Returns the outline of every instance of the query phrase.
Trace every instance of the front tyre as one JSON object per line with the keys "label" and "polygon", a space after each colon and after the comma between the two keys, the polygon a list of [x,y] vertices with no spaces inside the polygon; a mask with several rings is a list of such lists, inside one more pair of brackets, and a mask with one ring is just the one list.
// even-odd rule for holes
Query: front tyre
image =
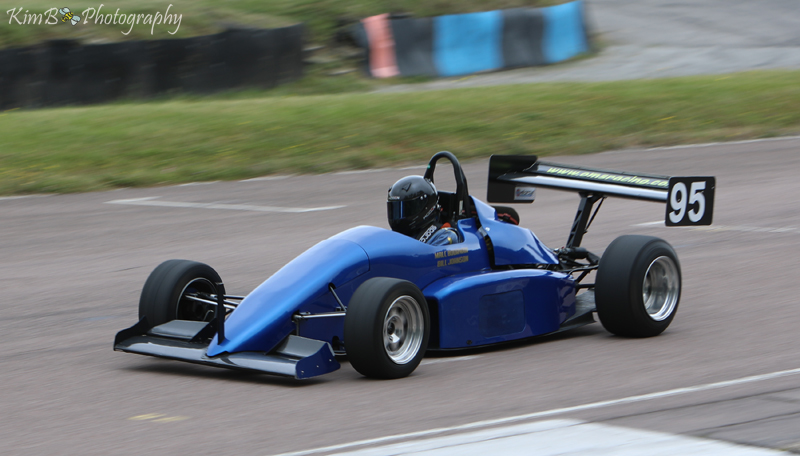
{"label": "front tyre", "polygon": [[658,335],[666,329],[673,319],[679,303],[681,288],[681,273],[679,261],[672,247],[665,241],[655,237],[636,235],[625,235],[617,238],[608,246],[599,263],[595,287],[595,298],[598,315],[604,327],[613,334],[630,337],[650,337]]}
{"label": "front tyre", "polygon": [[139,318],[146,317],[151,326],[157,326],[173,320],[210,321],[214,318],[217,306],[193,300],[188,297],[192,296],[214,301],[216,295],[225,293],[224,286],[220,277],[216,271],[206,264],[187,260],[168,260],[156,267],[146,281],[140,297],[139,310]]}
{"label": "front tyre", "polygon": [[390,379],[406,377],[414,371],[424,356],[428,344],[430,320],[426,301],[421,291],[411,282],[390,278],[374,278],[366,281],[354,293],[349,303],[344,324],[344,341],[347,354],[352,366],[362,375],[373,378]]}

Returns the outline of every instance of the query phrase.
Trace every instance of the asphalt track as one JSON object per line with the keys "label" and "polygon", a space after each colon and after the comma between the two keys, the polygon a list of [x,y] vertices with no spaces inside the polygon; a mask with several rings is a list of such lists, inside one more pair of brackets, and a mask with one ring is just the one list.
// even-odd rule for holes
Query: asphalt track
{"label": "asphalt track", "polygon": [[[224,370],[115,352],[111,348],[115,332],[136,322],[139,291],[150,271],[164,259],[184,258],[207,262],[219,271],[230,293],[247,293],[286,262],[318,241],[356,224],[385,225],[384,191],[399,177],[422,170],[391,170],[275,178],[83,194],[0,199],[0,281],[2,293],[0,372],[0,446],[6,455],[246,454],[268,455],[340,445],[311,455],[353,451],[423,436],[459,435],[464,429],[489,432],[501,425],[547,420],[692,436],[800,452],[800,313],[796,309],[800,289],[793,266],[800,255],[800,203],[797,199],[800,138],[606,153],[588,156],[552,157],[550,161],[670,175],[716,175],[717,187],[714,223],[709,229],[664,228],[662,204],[608,199],[583,243],[598,254],[618,234],[639,233],[663,237],[676,248],[683,268],[683,295],[675,322],[661,337],[643,340],[613,337],[597,323],[570,333],[498,349],[427,358],[410,378],[375,382],[361,377],[345,361],[340,371],[306,382]],[[522,222],[553,248],[564,244],[579,199],[573,194],[540,190],[535,204],[520,207]],[[485,194],[487,161],[465,164],[471,192],[481,199]],[[666,392],[734,380],[724,385]],[[391,437],[363,445],[350,443]]]}

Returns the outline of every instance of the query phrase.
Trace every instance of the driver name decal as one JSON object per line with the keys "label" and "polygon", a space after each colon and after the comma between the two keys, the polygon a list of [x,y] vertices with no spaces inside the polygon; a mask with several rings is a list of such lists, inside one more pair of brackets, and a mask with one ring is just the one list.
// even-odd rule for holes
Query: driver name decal
{"label": "driver name decal", "polygon": [[468,262],[468,249],[463,248],[461,249],[447,250],[436,252],[435,257],[438,261],[437,262],[437,267],[451,266],[454,265]]}

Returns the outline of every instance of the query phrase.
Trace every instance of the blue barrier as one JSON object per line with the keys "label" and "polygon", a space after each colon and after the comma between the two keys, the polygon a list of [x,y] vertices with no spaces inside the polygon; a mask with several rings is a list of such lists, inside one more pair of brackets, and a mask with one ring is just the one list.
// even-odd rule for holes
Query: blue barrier
{"label": "blue barrier", "polygon": [[502,55],[502,41],[503,17],[501,11],[490,11],[490,12],[437,16],[434,21],[434,60],[439,76],[454,76],[499,69],[504,66]]}
{"label": "blue barrier", "polygon": [[542,49],[546,63],[553,63],[562,61],[588,51],[588,43],[585,31],[583,16],[583,1],[577,1],[541,9],[544,15],[544,34],[542,42]]}
{"label": "blue barrier", "polygon": [[[456,76],[500,69],[556,63],[589,51],[589,40],[586,30],[583,0],[572,2],[545,8],[520,8],[415,19],[411,18],[393,19],[389,21],[394,45],[395,59],[401,76]],[[356,42],[367,50],[376,43],[371,43],[365,33],[363,25],[359,23],[351,29]]]}

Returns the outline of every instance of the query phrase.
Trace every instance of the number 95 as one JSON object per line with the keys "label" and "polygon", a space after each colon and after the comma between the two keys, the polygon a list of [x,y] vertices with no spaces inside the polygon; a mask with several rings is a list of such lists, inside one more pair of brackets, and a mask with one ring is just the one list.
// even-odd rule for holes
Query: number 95
{"label": "number 95", "polygon": [[669,185],[666,224],[668,226],[691,225],[711,225],[715,181],[714,177],[679,177],[670,179]]}

